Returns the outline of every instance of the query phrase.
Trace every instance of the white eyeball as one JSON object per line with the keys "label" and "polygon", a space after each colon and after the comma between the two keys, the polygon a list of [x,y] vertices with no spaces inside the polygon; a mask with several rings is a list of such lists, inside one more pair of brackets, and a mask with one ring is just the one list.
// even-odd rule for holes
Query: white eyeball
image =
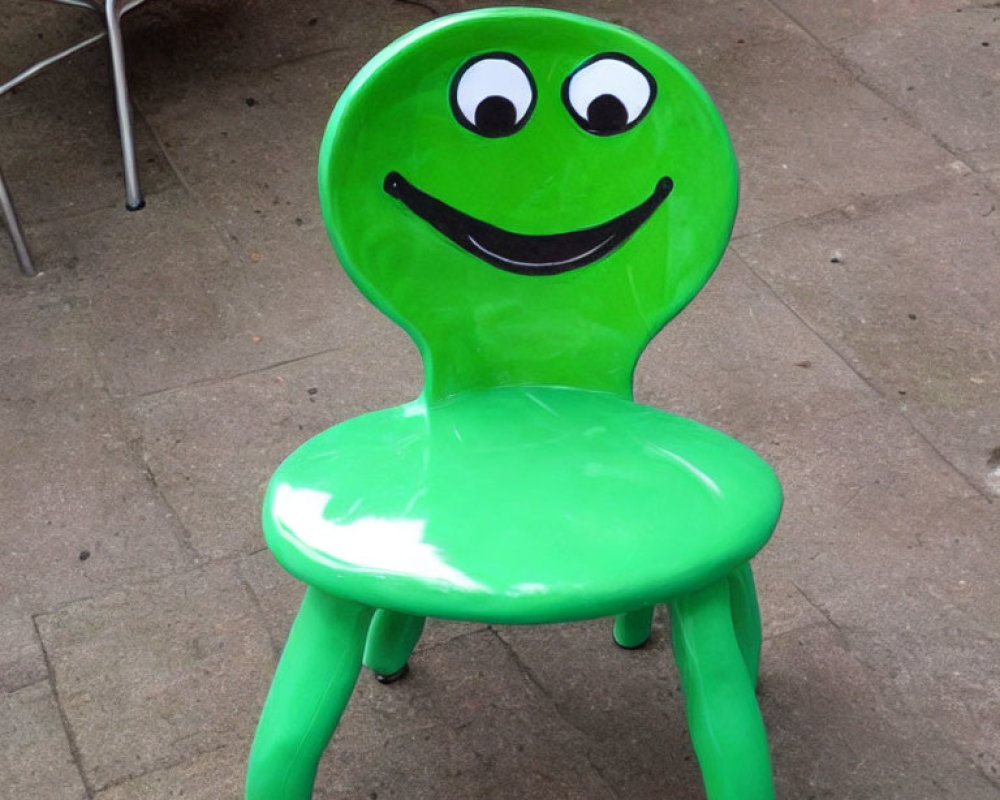
{"label": "white eyeball", "polygon": [[491,53],[471,59],[461,69],[452,82],[451,99],[453,113],[462,125],[479,134],[490,138],[511,135],[524,125],[535,105],[536,91],[530,72],[521,60],[509,53]]}
{"label": "white eyeball", "polygon": [[563,86],[563,101],[575,120],[584,130],[597,135],[613,135],[630,129],[644,116],[655,98],[656,86],[652,76],[632,59],[620,53],[607,53],[593,57],[570,75]]}

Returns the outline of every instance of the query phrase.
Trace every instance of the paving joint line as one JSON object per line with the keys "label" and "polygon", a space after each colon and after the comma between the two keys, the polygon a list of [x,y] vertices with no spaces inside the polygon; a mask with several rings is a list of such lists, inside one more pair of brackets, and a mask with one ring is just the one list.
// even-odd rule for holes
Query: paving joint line
{"label": "paving joint line", "polygon": [[31,614],[32,624],[43,658],[47,674],[47,681],[50,686],[73,762],[77,770],[86,795],[87,800],[93,800],[95,791],[88,778],[84,769],[82,753],[71,725],[64,709],[57,683],[54,668],[39,628],[37,618],[40,614]]}
{"label": "paving joint line", "polygon": [[808,27],[793,14],[774,2],[774,0],[764,0],[766,4],[779,14],[789,20],[811,40],[822,49],[834,55],[823,41]]}
{"label": "paving joint line", "polygon": [[[503,647],[518,669],[533,686],[547,699],[561,721],[589,743],[590,735],[566,716],[561,706],[521,658],[514,648],[492,624],[486,627]],[[606,787],[612,797],[622,799],[614,785],[605,775],[603,770],[593,761],[589,747],[581,750],[587,764],[592,768],[602,784]]]}
{"label": "paving joint line", "polygon": [[135,436],[130,435],[127,419],[128,412],[112,394],[105,383],[102,389],[119,417],[120,434],[129,456],[151,487],[154,497],[162,503],[176,523],[176,528],[171,524],[172,537],[177,543],[181,550],[193,563],[197,563],[199,554],[193,543],[193,537],[178,511],[164,492],[152,467],[144,456],[144,439],[141,433],[137,431]]}
{"label": "paving joint line", "polygon": [[127,579],[101,587],[92,592],[73,597],[54,604],[48,608],[28,614],[33,621],[38,617],[51,616],[81,603],[97,601],[110,596],[118,592],[123,593],[135,590],[142,591],[170,578],[183,578],[220,566],[231,566],[238,570],[240,563],[248,557],[247,553],[240,552],[211,558],[199,556],[198,562],[183,565],[178,569],[168,570],[158,574],[138,579]]}
{"label": "paving joint line", "polygon": [[260,598],[254,590],[252,586],[240,567],[243,562],[241,562],[236,565],[237,580],[248,596],[252,607],[256,612],[262,626],[266,632],[276,659],[280,658],[286,642],[278,642],[269,625],[266,624],[266,615]]}
{"label": "paving joint line", "polygon": [[[772,0],[765,0],[769,6],[788,19],[850,74],[855,82],[872,93],[881,101],[900,114],[904,123],[915,130],[931,139],[936,145],[977,174],[982,174],[983,170],[977,169],[966,163],[959,153],[944,141],[938,134],[924,128],[920,121],[912,112],[896,103],[881,90],[866,79],[864,69],[846,59],[833,45],[864,35],[868,31],[848,35],[825,43],[793,14],[784,9]],[[966,4],[961,8],[971,10],[984,7]],[[921,16],[931,16],[935,13],[941,14],[945,12],[932,12]]]}
{"label": "paving joint line", "polygon": [[[450,644],[478,635],[491,630],[490,626],[486,625],[471,630],[456,634],[433,644],[420,647],[419,643],[415,646],[420,648],[419,653],[430,653],[443,648]],[[478,623],[469,623],[473,625]],[[415,647],[414,653],[417,652]]]}
{"label": "paving joint line", "polygon": [[897,191],[880,194],[875,193],[852,195],[841,201],[817,210],[775,221],[730,237],[730,243],[734,244],[775,232],[783,227],[817,220],[831,213],[842,213],[850,207],[865,207],[897,199],[922,198],[930,191],[944,188],[968,178],[975,179],[984,190],[1000,197],[1000,193],[984,180],[986,173],[977,172],[965,162],[957,159],[970,172],[938,175],[926,182]]}
{"label": "paving joint line", "polygon": [[[243,255],[235,247],[234,243],[236,236],[218,218],[203,196],[185,176],[177,161],[170,155],[164,140],[142,108],[141,104],[133,101],[133,105],[149,130],[157,148],[185,194],[191,199],[196,209],[200,211],[204,218],[207,218],[212,229],[230,258],[237,264],[243,260]],[[243,288],[247,288],[249,280],[244,269],[238,271],[243,284]]]}
{"label": "paving joint line", "polygon": [[270,363],[266,365],[226,375],[198,379],[185,383],[141,392],[134,394],[110,395],[117,401],[139,400],[172,394],[190,389],[219,385],[234,380],[254,375],[262,375],[280,368],[341,351],[351,346],[345,344],[324,349]]}
{"label": "paving joint line", "polygon": [[879,399],[889,405],[892,411],[905,421],[910,430],[945,464],[958,476],[965,485],[981,498],[992,505],[996,499],[977,484],[949,458],[944,454],[928,436],[914,421],[906,411],[898,407],[892,400],[881,391],[825,336],[776,291],[773,286],[731,247],[733,254],[746,269],[766,288],[768,292],[802,324]]}
{"label": "paving joint line", "polygon": [[[199,758],[227,749],[228,745],[222,744],[198,752],[193,756],[186,758],[182,756],[164,763],[155,765],[143,771],[129,774],[116,778],[97,788],[97,792],[101,793],[144,777],[168,771]],[[87,799],[92,800],[92,796]]]}
{"label": "paving joint line", "polygon": [[[831,627],[835,630],[836,634],[846,652],[852,652],[849,640],[843,628],[832,616],[828,610],[813,600],[811,596],[795,581],[791,581],[791,584],[807,603],[822,616]],[[800,627],[810,627],[808,625]]]}

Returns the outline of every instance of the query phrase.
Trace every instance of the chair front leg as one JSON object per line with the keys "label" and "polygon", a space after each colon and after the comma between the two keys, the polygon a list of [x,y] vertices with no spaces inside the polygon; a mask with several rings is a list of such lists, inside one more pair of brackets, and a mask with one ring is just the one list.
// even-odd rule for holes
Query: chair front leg
{"label": "chair front leg", "polygon": [[750,564],[746,563],[735,570],[729,577],[733,622],[737,639],[749,674],[752,686],[756,687],[758,682],[760,654],[762,643],[762,627],[759,606],[752,572]]}
{"label": "chair front leg", "polygon": [[744,657],[734,629],[729,580],[724,579],[709,587],[672,601],[670,605],[674,651],[680,673],[693,745],[700,765],[708,800],[774,800],[774,790],[766,734]]}
{"label": "chair front leg", "polygon": [[366,636],[373,612],[371,608],[330,596],[309,586],[291,631],[265,703],[251,750],[246,783],[246,800],[310,800],[319,759],[334,732],[358,678]]}

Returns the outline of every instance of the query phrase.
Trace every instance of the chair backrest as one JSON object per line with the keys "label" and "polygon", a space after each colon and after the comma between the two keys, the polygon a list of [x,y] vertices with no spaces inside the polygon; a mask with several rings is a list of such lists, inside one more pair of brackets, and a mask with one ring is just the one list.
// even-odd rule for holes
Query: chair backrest
{"label": "chair backrest", "polygon": [[412,335],[425,362],[425,397],[432,405],[462,391],[504,386],[549,385],[596,389],[630,397],[635,362],[652,336],[696,294],[715,268],[728,241],[736,209],[738,183],[735,158],[723,122],[699,82],[669,54],[629,30],[567,13],[538,9],[510,8],[475,11],[442,18],[416,29],[378,54],[346,88],[330,119],[321,150],[319,168],[320,199],[326,222],[343,267],[368,298]]}

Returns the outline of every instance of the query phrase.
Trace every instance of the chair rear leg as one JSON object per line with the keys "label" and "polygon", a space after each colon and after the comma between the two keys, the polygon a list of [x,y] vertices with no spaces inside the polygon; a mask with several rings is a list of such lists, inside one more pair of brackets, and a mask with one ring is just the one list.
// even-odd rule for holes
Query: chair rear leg
{"label": "chair rear leg", "polygon": [[380,682],[389,683],[404,677],[408,669],[408,660],[422,633],[426,618],[387,610],[381,609],[374,614],[368,634],[363,660],[364,665],[371,668]]}
{"label": "chair rear leg", "polygon": [[693,745],[700,764],[708,800],[774,800],[774,791],[766,733],[733,623],[729,581],[725,579],[705,589],[674,600],[670,604],[674,650],[680,673]]}
{"label": "chair rear leg", "polygon": [[734,571],[729,577],[733,622],[737,639],[751,680],[751,685],[756,687],[758,682],[760,655],[762,643],[762,624],[753,575],[750,564],[746,563]]}
{"label": "chair rear leg", "polygon": [[349,601],[340,600],[309,586],[292,628],[263,709],[250,754],[246,784],[246,800],[310,800],[319,760],[341,717],[358,677],[365,640],[373,610]]}
{"label": "chair rear leg", "polygon": [[613,629],[613,637],[616,644],[625,649],[636,649],[645,645],[650,640],[654,606],[644,608],[620,614],[615,617]]}

